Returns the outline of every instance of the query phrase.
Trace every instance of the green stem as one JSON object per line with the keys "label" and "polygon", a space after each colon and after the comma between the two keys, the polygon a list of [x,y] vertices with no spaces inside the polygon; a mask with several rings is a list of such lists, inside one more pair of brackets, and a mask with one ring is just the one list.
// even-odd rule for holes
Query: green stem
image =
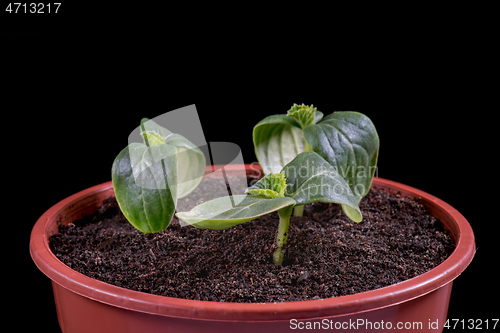
{"label": "green stem", "polygon": [[277,237],[276,240],[276,249],[273,254],[273,263],[276,264],[281,265],[283,260],[284,254],[283,248],[286,243],[289,227],[290,217],[292,212],[293,206],[288,206],[278,210],[279,217],[280,217]]}
{"label": "green stem", "polygon": [[311,148],[307,141],[308,140],[305,140],[304,151],[304,152],[311,151]]}
{"label": "green stem", "polygon": [[303,216],[304,205],[299,205],[301,206],[295,206],[293,212],[293,216],[298,217],[299,217]]}

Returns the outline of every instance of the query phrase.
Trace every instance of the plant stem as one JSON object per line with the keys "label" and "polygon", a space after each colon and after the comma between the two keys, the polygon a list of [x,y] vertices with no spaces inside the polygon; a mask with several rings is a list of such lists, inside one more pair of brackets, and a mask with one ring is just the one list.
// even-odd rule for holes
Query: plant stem
{"label": "plant stem", "polygon": [[305,140],[304,151],[304,152],[311,151],[310,145],[308,144],[307,140]]}
{"label": "plant stem", "polygon": [[303,215],[304,205],[299,205],[301,206],[296,206],[294,207],[293,216],[298,217],[304,216]]}
{"label": "plant stem", "polygon": [[283,260],[284,254],[283,248],[286,243],[289,227],[290,217],[294,206],[288,206],[278,210],[279,217],[280,217],[277,237],[276,240],[276,249],[273,254],[273,263],[276,264],[281,265]]}

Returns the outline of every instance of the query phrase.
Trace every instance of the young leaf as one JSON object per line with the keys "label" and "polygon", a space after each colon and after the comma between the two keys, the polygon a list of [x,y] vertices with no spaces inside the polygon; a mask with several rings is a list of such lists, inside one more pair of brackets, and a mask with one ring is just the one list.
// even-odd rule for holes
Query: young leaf
{"label": "young leaf", "polygon": [[261,195],[267,198],[271,199],[279,197],[283,197],[285,192],[286,186],[286,180],[283,173],[277,174],[269,174],[264,177],[252,186],[246,189],[245,193],[256,195]]}
{"label": "young leaf", "polygon": [[145,233],[158,232],[168,227],[175,211],[177,196],[176,192],[177,172],[177,166],[176,147],[164,144],[151,147],[138,143],[132,143],[120,152],[113,163],[112,172],[112,182],[116,198],[122,212],[129,222],[139,230]]}
{"label": "young leaf", "polygon": [[[257,158],[265,174],[273,173],[277,173],[291,160],[300,153],[306,150],[306,144],[301,125],[294,117],[285,115],[272,115],[257,123],[253,130],[253,141]],[[323,113],[315,110],[313,123],[317,122],[323,117]]]}
{"label": "young leaf", "polygon": [[203,153],[195,146],[182,136],[175,134],[145,118],[141,122],[141,133],[143,137],[144,143],[132,143],[120,152],[113,163],[112,172],[112,180],[116,198],[121,210],[129,222],[139,230],[145,233],[159,232],[168,226],[174,214],[178,197],[185,196],[197,186],[203,176],[205,168],[205,159]]}
{"label": "young leaf", "polygon": [[341,175],[348,183],[358,202],[367,194],[370,188],[375,171],[379,149],[379,139],[375,128],[369,117],[357,112],[336,112],[329,115],[317,123],[309,126],[304,130],[304,135],[312,150],[317,153],[331,164]]}
{"label": "young leaf", "polygon": [[181,135],[172,133],[172,132],[160,126],[153,121],[146,118],[141,119],[141,126],[146,140],[150,140],[150,145],[159,142],[163,139],[164,143],[171,145],[177,148],[178,169],[177,172],[177,190],[178,198],[183,198],[196,188],[203,178],[206,162],[203,152],[191,142]]}
{"label": "young leaf", "polygon": [[195,207],[190,212],[179,212],[175,215],[180,219],[198,228],[205,229],[221,230],[256,219],[258,217],[278,210],[284,207],[295,205],[295,200],[285,197],[281,197],[270,199],[262,196],[252,195],[235,195],[231,197],[222,197],[201,204]]}
{"label": "young leaf", "polygon": [[305,104],[300,105],[294,104],[291,109],[287,111],[287,116],[290,116],[297,120],[297,121],[300,125],[302,129],[304,129],[309,125],[314,123],[315,121],[315,113],[317,108],[314,108],[313,105],[309,106],[303,105]]}
{"label": "young leaf", "polygon": [[144,131],[146,132],[141,132],[141,133],[150,146],[155,146],[166,143],[165,142],[165,140],[160,134],[153,131]]}
{"label": "young leaf", "polygon": [[285,166],[282,171],[285,176],[287,184],[287,190],[285,195],[292,198],[296,201],[296,205],[302,205],[314,202],[331,202],[341,204],[344,211],[349,218],[356,222],[362,221],[362,215],[356,198],[353,194],[348,184],[338,172],[324,159],[315,152],[305,152],[300,154]]}

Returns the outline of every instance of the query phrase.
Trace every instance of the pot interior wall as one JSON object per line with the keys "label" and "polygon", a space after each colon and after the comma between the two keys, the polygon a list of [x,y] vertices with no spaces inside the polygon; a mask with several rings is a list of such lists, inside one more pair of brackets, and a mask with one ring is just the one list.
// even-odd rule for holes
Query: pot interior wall
{"label": "pot interior wall", "polygon": [[94,192],[90,195],[72,200],[58,212],[56,212],[57,216],[54,218],[49,219],[46,229],[46,234],[47,238],[58,232],[58,226],[62,224],[66,225],[83,217],[94,213],[110,196],[114,196],[114,192],[112,187],[100,191]]}
{"label": "pot interior wall", "polygon": [[450,235],[455,243],[456,245],[460,237],[460,231],[457,224],[452,222],[454,218],[451,213],[455,213],[460,214],[454,209],[451,211],[446,209],[436,202],[437,198],[430,195],[429,194],[429,198],[424,198],[417,196],[412,192],[403,188],[396,189],[385,183],[378,182],[376,177],[374,179],[372,187],[376,189],[383,189],[390,193],[395,194],[401,194],[401,196],[413,199],[418,200],[428,209],[433,216],[440,220],[444,228],[450,232]]}

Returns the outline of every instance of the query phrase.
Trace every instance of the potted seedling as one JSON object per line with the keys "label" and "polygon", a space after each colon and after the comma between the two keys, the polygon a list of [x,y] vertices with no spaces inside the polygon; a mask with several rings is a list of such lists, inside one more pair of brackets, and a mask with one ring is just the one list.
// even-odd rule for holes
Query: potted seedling
{"label": "potted seedling", "polygon": [[[452,280],[462,272],[472,259],[475,250],[473,233],[466,220],[451,206],[427,193],[404,185],[374,177],[379,149],[378,133],[369,118],[359,112],[335,112],[325,116],[314,107],[294,104],[287,114],[269,116],[256,124],[253,133],[255,152],[264,176],[240,194],[233,193],[203,202],[186,211],[179,211],[179,202],[198,190],[207,170],[203,152],[186,138],[162,127],[153,120],[143,119],[140,128],[143,143],[132,143],[118,154],[112,166],[112,181],[80,192],[58,203],[42,216],[33,229],[30,248],[33,259],[40,269],[52,279],[60,323],[64,332],[159,331],[253,332],[257,331],[287,331],[311,326],[332,329],[353,328],[369,330],[368,324],[381,328],[381,323],[422,322],[422,330],[442,327],[447,310]],[[279,219],[274,239],[268,239],[268,259],[273,269],[286,269],[287,248],[293,223],[308,218],[304,206],[313,207],[339,205],[347,218],[344,223],[348,228],[363,224],[373,214],[368,210],[366,217],[360,207],[371,188],[380,188],[403,197],[418,199],[449,231],[457,246],[448,259],[429,271],[405,281],[360,293],[337,297],[317,298],[308,301],[242,303],[175,298],[145,293],[112,285],[80,274],[59,261],[50,249],[49,238],[57,232],[59,225],[70,225],[79,218],[96,210],[109,196],[114,195],[123,215],[138,231],[160,248],[173,219],[178,219],[194,230],[211,229],[221,233],[256,223],[263,217],[277,215]],[[99,251],[122,242],[117,234],[117,240],[107,240],[99,245]],[[234,166],[220,166],[225,183]],[[150,261],[162,261],[151,250]],[[347,245],[339,243],[335,251],[343,251]],[[294,283],[307,279],[307,274],[302,274]],[[245,165],[247,172],[257,168]]]}
{"label": "potted seedling", "polygon": [[347,183],[331,165],[314,152],[305,152],[298,155],[284,167],[280,173],[276,174],[270,173],[245,191],[249,194],[229,197],[223,197],[207,202],[195,207],[191,211],[177,214],[179,218],[196,227],[218,230],[224,229],[253,220],[260,216],[277,211],[280,219],[276,239],[275,250],[273,254],[273,263],[282,265],[283,253],[289,231],[289,225],[293,207],[315,202],[329,202],[341,204],[348,217],[357,223],[363,219],[355,197],[352,193]]}

